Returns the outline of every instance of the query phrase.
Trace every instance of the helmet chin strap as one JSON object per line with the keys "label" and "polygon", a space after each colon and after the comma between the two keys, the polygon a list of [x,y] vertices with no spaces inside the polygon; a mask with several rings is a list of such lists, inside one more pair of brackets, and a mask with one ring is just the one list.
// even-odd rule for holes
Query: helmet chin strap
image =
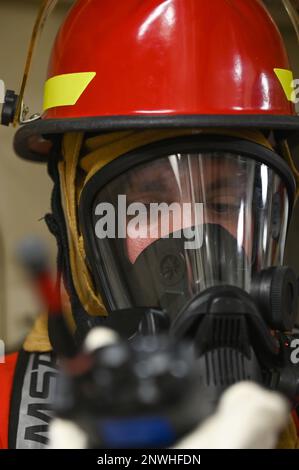
{"label": "helmet chin strap", "polygon": [[[50,232],[56,239],[58,251],[57,256],[57,272],[63,275],[58,274],[57,281],[59,285],[63,282],[69,296],[73,318],[76,325],[75,339],[80,345],[89,331],[92,327],[99,325],[103,325],[104,321],[101,317],[91,317],[86,311],[81,303],[74,286],[69,256],[69,249],[66,225],[61,200],[61,193],[58,168],[58,158],[48,162],[48,173],[54,183],[51,200],[51,205],[52,213],[46,214],[45,221]],[[55,351],[56,338],[55,329],[51,321],[51,317],[49,317],[49,339]]]}

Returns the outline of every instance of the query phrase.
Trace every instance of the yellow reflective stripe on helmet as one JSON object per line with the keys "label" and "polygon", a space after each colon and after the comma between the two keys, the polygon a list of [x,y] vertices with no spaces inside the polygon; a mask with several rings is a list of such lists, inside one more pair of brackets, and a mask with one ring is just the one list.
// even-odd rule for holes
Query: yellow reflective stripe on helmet
{"label": "yellow reflective stripe on helmet", "polygon": [[75,105],[78,100],[96,75],[96,72],[84,72],[80,73],[74,73],[59,75],[51,78],[46,81],[44,95],[44,100],[43,109],[44,111],[51,108],[62,106],[70,106]]}
{"label": "yellow reflective stripe on helmet", "polygon": [[291,70],[278,68],[274,68],[274,71],[284,91],[286,96],[289,101],[293,101],[293,93],[294,89],[293,84],[294,76],[293,78],[293,73]]}

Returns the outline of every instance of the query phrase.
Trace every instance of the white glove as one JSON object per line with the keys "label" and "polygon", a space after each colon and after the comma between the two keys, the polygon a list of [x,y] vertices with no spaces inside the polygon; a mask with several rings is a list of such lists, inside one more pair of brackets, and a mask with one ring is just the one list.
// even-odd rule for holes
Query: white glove
{"label": "white glove", "polygon": [[289,408],[286,400],[278,393],[268,391],[252,382],[241,382],[232,386],[223,394],[216,412],[191,433],[176,444],[173,448],[182,449],[268,449],[275,447],[277,443],[279,434],[287,424],[289,413]]}

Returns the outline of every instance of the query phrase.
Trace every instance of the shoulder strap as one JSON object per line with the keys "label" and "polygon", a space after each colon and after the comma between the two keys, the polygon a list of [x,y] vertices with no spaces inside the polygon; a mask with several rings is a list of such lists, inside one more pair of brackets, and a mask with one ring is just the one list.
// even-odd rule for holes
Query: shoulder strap
{"label": "shoulder strap", "polygon": [[56,356],[51,352],[41,353],[31,353],[21,350],[18,358],[13,385],[9,421],[9,428],[8,445],[10,449],[31,449],[46,448],[48,441],[48,425],[52,416],[52,408],[54,400],[57,376]]}
{"label": "shoulder strap", "polygon": [[1,383],[0,392],[0,424],[1,422],[0,431],[0,449],[7,449],[8,445],[8,433],[9,413],[12,389],[15,370],[16,365],[18,357],[18,353],[14,353],[8,355],[4,357],[4,362],[0,364],[0,385]]}

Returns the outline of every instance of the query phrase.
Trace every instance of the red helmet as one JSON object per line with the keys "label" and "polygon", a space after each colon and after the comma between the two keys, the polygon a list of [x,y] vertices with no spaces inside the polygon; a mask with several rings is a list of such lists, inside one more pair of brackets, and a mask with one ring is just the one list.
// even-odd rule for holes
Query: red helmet
{"label": "red helmet", "polygon": [[272,19],[260,0],[243,1],[207,0],[125,0],[78,0],[70,11],[57,36],[50,61],[47,81],[45,87],[44,113],[41,119],[24,126],[17,132],[15,146],[17,153],[26,158],[44,160],[50,153],[53,136],[70,131],[104,131],[129,128],[174,127],[250,127],[293,131],[299,128],[299,122],[291,98],[291,87],[292,75],[282,39]]}

